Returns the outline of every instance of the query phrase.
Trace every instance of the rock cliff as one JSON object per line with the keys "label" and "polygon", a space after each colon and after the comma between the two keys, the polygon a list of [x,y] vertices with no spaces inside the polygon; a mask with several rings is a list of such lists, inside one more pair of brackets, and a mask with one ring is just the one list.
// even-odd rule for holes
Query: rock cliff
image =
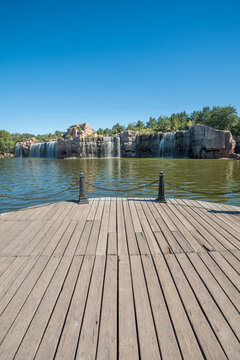
{"label": "rock cliff", "polygon": [[[139,132],[129,130],[113,136],[98,136],[87,123],[70,126],[64,136],[60,138],[52,144],[48,141],[44,146],[43,142],[37,144],[38,140],[34,138],[28,139],[26,142],[17,144],[15,150],[16,156],[29,156],[31,145],[36,150],[35,154],[41,154],[41,157],[47,156],[52,145],[56,147],[56,156],[60,158],[79,157],[77,158],[90,157],[184,157],[208,159],[221,158],[240,158],[234,152],[236,142],[230,131],[217,130],[205,125],[199,124],[193,126],[190,130],[184,131],[176,131],[171,133],[159,134],[150,134],[140,135]],[[41,149],[36,148],[39,146]]]}
{"label": "rock cliff", "polygon": [[210,159],[228,157],[235,152],[234,151],[236,143],[230,131],[221,130],[217,130],[205,125],[200,124],[194,125],[190,131],[191,133],[191,148],[190,153],[191,157],[196,158],[206,158]]}

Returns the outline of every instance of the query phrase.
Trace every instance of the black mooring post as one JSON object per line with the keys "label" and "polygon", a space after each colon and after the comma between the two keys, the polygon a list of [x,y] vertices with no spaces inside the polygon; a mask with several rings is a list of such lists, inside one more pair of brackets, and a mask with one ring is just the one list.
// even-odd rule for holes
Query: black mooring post
{"label": "black mooring post", "polygon": [[159,185],[158,196],[156,200],[157,202],[166,203],[165,195],[164,184],[164,173],[162,170],[159,175]]}
{"label": "black mooring post", "polygon": [[85,204],[89,203],[87,197],[86,198],[85,187],[85,177],[83,173],[80,173],[79,180],[79,197],[78,204]]}

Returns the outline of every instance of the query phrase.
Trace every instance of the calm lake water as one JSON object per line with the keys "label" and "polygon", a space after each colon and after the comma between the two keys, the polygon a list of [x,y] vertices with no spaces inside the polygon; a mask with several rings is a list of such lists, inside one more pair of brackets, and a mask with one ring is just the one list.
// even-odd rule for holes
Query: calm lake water
{"label": "calm lake water", "polygon": [[[240,190],[240,161],[224,160],[165,159],[160,158],[142,159],[71,159],[67,160],[32,158],[0,159],[0,194],[22,197],[44,197],[52,194],[50,199],[18,200],[14,200],[0,197],[0,213],[35,205],[63,200],[73,200],[78,198],[79,180],[79,173],[84,172],[87,181],[106,189],[132,188],[146,184],[158,178],[159,172],[164,170],[166,181],[194,190],[213,192],[220,192]],[[222,195],[198,195],[175,189],[165,184],[166,197],[174,197],[218,202],[240,206],[240,194]],[[91,186],[87,186],[88,197],[114,196],[143,197],[156,197],[158,185],[154,184],[150,187],[128,193],[124,192],[111,192],[96,189]],[[58,192],[64,190],[71,185],[71,189],[54,196]]]}

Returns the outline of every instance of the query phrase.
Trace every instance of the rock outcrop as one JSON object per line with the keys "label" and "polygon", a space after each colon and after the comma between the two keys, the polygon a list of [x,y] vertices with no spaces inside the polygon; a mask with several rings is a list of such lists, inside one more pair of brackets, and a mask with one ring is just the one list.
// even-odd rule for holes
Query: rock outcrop
{"label": "rock outcrop", "polygon": [[228,157],[234,153],[234,149],[236,143],[230,131],[221,130],[217,130],[208,126],[200,124],[192,126],[191,130],[191,147],[190,156],[194,158],[205,158],[210,159]]}
{"label": "rock outcrop", "polygon": [[83,123],[81,124],[77,124],[70,126],[67,130],[67,131],[66,135],[70,136],[74,139],[78,137],[83,138],[86,136],[92,135],[97,136],[97,135],[87,123]]}

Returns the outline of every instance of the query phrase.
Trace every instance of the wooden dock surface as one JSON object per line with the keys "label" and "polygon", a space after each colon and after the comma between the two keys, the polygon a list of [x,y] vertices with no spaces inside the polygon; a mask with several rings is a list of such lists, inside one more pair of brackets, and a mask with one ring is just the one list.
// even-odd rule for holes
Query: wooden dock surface
{"label": "wooden dock surface", "polygon": [[105,360],[122,359],[126,360],[185,359],[240,359],[240,296],[240,207],[196,201],[168,199],[167,204],[160,204],[148,199],[99,198],[90,200],[89,204],[80,205],[70,202],[63,202],[45,205],[0,215],[0,359],[44,360],[55,359],[101,359]]}

